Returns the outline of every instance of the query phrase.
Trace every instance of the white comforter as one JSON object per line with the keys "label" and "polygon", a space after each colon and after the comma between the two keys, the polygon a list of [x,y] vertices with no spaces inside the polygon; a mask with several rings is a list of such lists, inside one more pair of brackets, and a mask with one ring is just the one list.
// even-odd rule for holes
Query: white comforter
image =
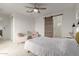
{"label": "white comforter", "polygon": [[54,38],[40,37],[36,37],[38,38],[31,39],[26,41],[25,43],[25,47],[24,48],[31,51],[33,53],[40,56],[56,56],[54,55],[59,56],[67,55],[66,56],[72,55],[75,56],[75,55],[79,55],[79,51],[78,53],[79,48],[75,40],[75,39],[61,38]]}

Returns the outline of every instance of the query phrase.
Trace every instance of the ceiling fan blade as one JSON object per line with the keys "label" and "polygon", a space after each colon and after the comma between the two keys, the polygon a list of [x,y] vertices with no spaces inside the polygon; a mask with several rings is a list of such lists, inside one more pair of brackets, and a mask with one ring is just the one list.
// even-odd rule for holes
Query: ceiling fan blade
{"label": "ceiling fan blade", "polygon": [[48,8],[46,8],[39,8],[37,9],[44,10]]}
{"label": "ceiling fan blade", "polygon": [[34,9],[34,7],[31,7],[25,6],[25,8],[29,8]]}
{"label": "ceiling fan blade", "polygon": [[28,9],[26,12],[31,13],[33,12],[33,10],[29,11]]}

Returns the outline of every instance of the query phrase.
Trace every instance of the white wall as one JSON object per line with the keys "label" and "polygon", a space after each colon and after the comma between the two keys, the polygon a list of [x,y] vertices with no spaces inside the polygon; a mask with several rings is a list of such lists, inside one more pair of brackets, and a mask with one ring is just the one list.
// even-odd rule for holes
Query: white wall
{"label": "white wall", "polygon": [[64,13],[63,17],[63,21],[62,25],[63,23],[62,27],[63,25],[62,30],[63,30],[62,33],[63,31],[63,36],[68,36],[70,31],[71,33],[72,31],[72,24],[75,23],[76,19],[75,14],[75,10],[73,9],[69,10],[67,10],[63,11],[63,15]]}
{"label": "white wall", "polygon": [[26,35],[27,31],[34,31],[35,27],[35,23],[33,22],[35,22],[33,18],[31,17],[29,17],[24,15],[18,14],[13,14],[13,22],[12,20],[13,24],[12,26],[13,28],[12,32],[13,30],[13,38],[14,42],[18,33],[25,33]]}
{"label": "white wall", "polygon": [[44,19],[45,18],[41,17],[35,20],[35,31],[40,32],[38,33],[42,35],[43,37],[44,35]]}
{"label": "white wall", "polygon": [[3,32],[3,38],[4,40],[9,39],[11,39],[11,21],[9,16],[0,16],[2,19],[0,22],[0,27],[2,28]]}
{"label": "white wall", "polygon": [[48,14],[44,16],[41,17],[41,16],[38,18],[36,18],[35,30],[39,32],[43,37],[44,35],[44,17],[47,16],[51,16],[56,15],[62,13],[63,15],[63,22],[62,29],[63,37],[68,36],[70,34],[68,33],[72,31],[72,25],[75,21],[75,10],[73,9],[68,9],[60,12]]}

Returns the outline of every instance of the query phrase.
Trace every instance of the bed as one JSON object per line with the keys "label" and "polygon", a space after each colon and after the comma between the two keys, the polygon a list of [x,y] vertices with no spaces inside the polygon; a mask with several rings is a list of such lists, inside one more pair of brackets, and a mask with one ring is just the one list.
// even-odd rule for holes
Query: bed
{"label": "bed", "polygon": [[28,49],[26,50],[30,51],[36,55],[41,56],[79,56],[79,48],[77,42],[76,43],[75,39],[63,38],[55,38],[41,37],[37,37],[26,41],[25,44],[24,49]]}

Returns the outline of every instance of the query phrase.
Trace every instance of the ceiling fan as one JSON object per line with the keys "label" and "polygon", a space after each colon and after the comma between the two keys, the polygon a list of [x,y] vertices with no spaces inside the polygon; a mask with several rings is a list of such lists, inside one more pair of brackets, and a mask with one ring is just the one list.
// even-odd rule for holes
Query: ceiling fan
{"label": "ceiling fan", "polygon": [[33,7],[27,6],[24,7],[28,10],[25,11],[29,13],[35,12],[36,13],[40,13],[41,10],[46,10],[46,8],[42,8],[37,5],[39,4],[34,4]]}

